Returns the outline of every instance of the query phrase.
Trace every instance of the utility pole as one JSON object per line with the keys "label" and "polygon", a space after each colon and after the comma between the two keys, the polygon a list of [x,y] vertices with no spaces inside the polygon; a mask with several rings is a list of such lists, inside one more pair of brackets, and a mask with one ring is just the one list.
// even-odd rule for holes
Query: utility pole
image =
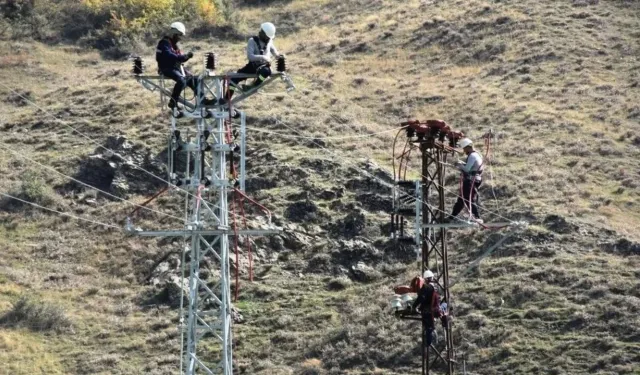
{"label": "utility pole", "polygon": [[[412,283],[411,287],[401,286],[395,288],[396,295],[392,298],[392,307],[396,316],[401,319],[422,321],[421,360],[421,375],[428,375],[437,370],[448,375],[454,374],[457,362],[453,339],[451,317],[453,313],[450,289],[454,284],[450,281],[447,236],[449,229],[471,228],[498,229],[514,226],[518,228],[527,225],[521,222],[485,223],[459,221],[445,224],[445,216],[448,211],[445,204],[445,175],[448,155],[455,155],[458,141],[464,137],[463,132],[455,131],[442,120],[428,120],[423,122],[419,121],[410,121],[402,123],[403,129],[399,131],[396,140],[403,133],[407,134],[402,154],[396,156],[394,143],[394,175],[395,185],[392,192],[393,210],[391,217],[391,235],[397,242],[413,245],[415,250],[421,275],[428,269],[435,274],[434,282],[438,287],[447,304],[447,310],[443,324],[445,337],[443,345],[438,343],[426,344],[424,335],[430,327],[420,314],[412,310],[412,298],[409,293],[418,293],[418,284]],[[406,180],[407,172],[410,162],[410,156],[413,151],[420,152],[420,178],[416,180]],[[485,253],[490,254],[495,248],[501,245],[508,236],[505,236]],[[408,225],[407,218],[413,218],[413,226]],[[477,264],[481,261],[482,257],[473,263]],[[396,160],[400,161],[396,170]],[[408,235],[411,228],[413,235]]]}
{"label": "utility pole", "polygon": [[[431,270],[435,275],[434,281],[438,286],[447,302],[451,306],[449,288],[449,271],[447,247],[447,224],[443,224],[445,216],[445,194],[444,187],[447,155],[454,153],[454,148],[458,140],[464,137],[462,133],[453,131],[445,122],[438,120],[429,120],[424,122],[414,121],[402,123],[407,138],[404,152],[397,158],[400,160],[398,172],[394,177],[396,184],[393,193],[392,235],[397,241],[414,245],[421,275],[427,270]],[[411,311],[409,304],[411,300],[405,296],[404,300],[395,300],[396,315],[402,319],[422,321],[421,348],[421,375],[430,375],[438,363],[442,361],[445,373],[449,375],[454,373],[455,357],[453,343],[451,322],[448,318],[444,327],[445,337],[444,347],[437,348],[435,343],[427,345],[425,332],[430,328],[418,313]],[[414,149],[420,152],[420,180],[404,180],[409,161],[409,156]],[[407,216],[413,218],[413,236],[406,236],[405,220]]]}
{"label": "utility pole", "polygon": [[[230,375],[234,374],[233,359],[233,304],[231,296],[231,277],[232,267],[239,273],[239,264],[232,264],[230,255],[229,236],[261,236],[278,233],[275,227],[271,226],[269,212],[267,228],[238,230],[229,209],[229,198],[234,195],[244,197],[246,170],[246,117],[244,112],[234,111],[235,105],[251,96],[279,77],[287,84],[287,92],[295,88],[286,72],[284,57],[278,60],[277,71],[258,87],[246,91],[225,105],[206,107],[201,103],[207,94],[223,99],[231,78],[255,78],[255,75],[239,74],[215,75],[215,56],[211,53],[206,55],[205,70],[198,78],[198,87],[195,102],[180,101],[184,108],[182,112],[173,111],[168,142],[168,180],[172,191],[185,194],[184,227],[170,230],[143,230],[138,228],[128,219],[126,229],[133,235],[145,237],[182,237],[189,241],[189,245],[184,251],[181,264],[183,275],[188,274],[188,284],[182,286],[182,299],[180,315],[181,345],[181,373],[189,375],[198,374],[215,374]],[[135,58],[134,63],[134,72],[136,80],[149,90],[161,92],[161,106],[165,97],[171,97],[170,89],[165,86],[165,77],[143,75],[144,69],[141,58]],[[206,279],[201,271],[205,259],[211,264],[212,274]],[[239,132],[231,117],[239,113]],[[235,166],[234,157],[239,153],[240,167]]]}
{"label": "utility pole", "polygon": [[[449,285],[449,271],[447,241],[447,232],[449,224],[444,224],[446,208],[444,188],[447,156],[454,153],[454,147],[464,134],[452,130],[445,122],[438,120],[429,120],[424,122],[414,121],[402,123],[407,139],[404,153],[399,156],[400,163],[393,195],[392,234],[398,241],[413,244],[415,248],[421,276],[427,269],[435,273],[435,280],[450,308],[451,304]],[[404,298],[405,306],[396,305],[396,314],[399,318],[411,320],[420,320],[422,324],[421,345],[421,375],[429,375],[435,369],[439,362],[443,362],[442,369],[449,375],[455,372],[455,355],[451,322],[448,318],[444,327],[445,336],[444,347],[437,348],[435,343],[427,345],[425,332],[430,328],[420,315],[408,309],[406,304],[410,299]],[[420,152],[420,179],[412,181],[403,179],[406,174],[410,154],[414,149]],[[405,236],[405,217],[413,217],[413,236]]]}

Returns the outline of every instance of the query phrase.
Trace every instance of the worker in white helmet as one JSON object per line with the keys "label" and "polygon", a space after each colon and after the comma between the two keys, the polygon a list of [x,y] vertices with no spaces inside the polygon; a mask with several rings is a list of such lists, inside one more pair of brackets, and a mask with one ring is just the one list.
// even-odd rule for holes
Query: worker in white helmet
{"label": "worker in white helmet", "polygon": [[419,311],[422,317],[423,325],[425,329],[423,333],[425,346],[428,347],[432,344],[435,327],[435,318],[439,318],[441,316],[440,305],[440,299],[439,294],[435,286],[434,275],[432,271],[426,270],[423,275],[424,279],[424,283],[422,287],[418,292],[418,295],[412,306],[414,311]]}
{"label": "worker in white helmet", "polygon": [[467,157],[465,161],[458,161],[454,166],[461,171],[462,186],[452,212],[447,221],[450,221],[456,218],[463,208],[469,209],[469,204],[472,217],[476,222],[482,223],[479,213],[478,206],[479,202],[478,189],[482,183],[483,161],[482,155],[474,149],[472,140],[465,138],[460,141],[459,145]]}
{"label": "worker in white helmet", "polygon": [[[176,81],[168,106],[172,109],[177,107],[178,102],[181,93],[186,87],[190,87],[195,93],[197,89],[198,79],[183,68],[183,63],[187,61],[193,57],[193,52],[183,54],[178,47],[178,43],[186,33],[186,29],[184,24],[180,22],[175,22],[171,24],[169,33],[160,40],[157,46],[156,53],[156,60],[158,64],[159,73],[168,78]],[[207,105],[214,104],[215,100],[204,99],[203,104]]]}
{"label": "worker in white helmet", "polygon": [[[276,28],[271,22],[266,22],[261,24],[260,30],[257,36],[253,36],[248,40],[247,49],[247,55],[248,63],[244,67],[237,71],[237,73],[246,74],[257,74],[257,79],[246,89],[251,89],[257,87],[265,81],[271,74],[270,62],[273,57],[277,58],[281,56],[273,43],[276,33]],[[235,78],[232,79],[225,97],[228,101],[232,97],[240,82],[246,80],[246,78]]]}

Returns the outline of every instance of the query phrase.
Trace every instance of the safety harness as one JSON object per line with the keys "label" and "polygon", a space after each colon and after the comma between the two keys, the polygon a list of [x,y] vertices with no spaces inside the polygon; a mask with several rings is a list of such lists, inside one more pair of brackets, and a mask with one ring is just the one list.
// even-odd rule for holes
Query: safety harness
{"label": "safety harness", "polygon": [[[476,171],[470,171],[468,172],[464,171],[461,175],[459,186],[460,191],[459,196],[462,197],[464,203],[466,208],[468,208],[469,216],[471,218],[473,218],[472,207],[473,202],[472,201],[474,188],[476,183],[476,176],[481,176],[484,169],[484,160],[483,160]],[[471,187],[469,191],[468,199],[464,195],[463,180],[466,179],[471,181]],[[475,150],[468,154],[465,161],[465,165],[467,163],[470,156],[474,153],[479,153]]]}
{"label": "safety harness", "polygon": [[[270,63],[267,63],[259,61],[257,62],[253,62],[257,75],[257,84],[261,84],[268,77],[265,77],[260,74],[260,70],[262,67],[270,65]],[[265,51],[266,50],[261,48],[261,41],[259,37],[260,36],[253,36],[252,38],[258,47],[259,49],[259,53],[260,55],[264,55]],[[268,48],[268,42],[265,46],[265,48]]]}
{"label": "safety harness", "polygon": [[[471,177],[480,176],[481,176],[484,169],[484,162],[481,162],[477,170],[475,171],[463,172],[465,178],[471,179]],[[465,161],[465,165],[468,161],[469,157],[473,154],[478,152],[474,150],[467,157]]]}

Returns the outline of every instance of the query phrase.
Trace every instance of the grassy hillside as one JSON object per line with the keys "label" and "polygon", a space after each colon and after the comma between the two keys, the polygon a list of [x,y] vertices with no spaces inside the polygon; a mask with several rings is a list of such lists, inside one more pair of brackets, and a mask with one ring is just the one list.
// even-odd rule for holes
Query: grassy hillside
{"label": "grassy hillside", "polygon": [[[453,288],[457,341],[471,374],[640,374],[640,302],[638,224],[640,135],[639,4],[629,1],[371,1],[295,0],[239,3],[237,11],[247,28],[270,19],[280,28],[276,43],[287,56],[298,90],[288,95],[277,83],[243,105],[251,128],[250,193],[275,212],[277,221],[289,232],[280,238],[257,240],[257,282],[242,282],[239,306],[247,322],[236,326],[236,358],[241,374],[414,374],[419,363],[418,326],[395,320],[387,309],[391,288],[417,273],[410,250],[397,247],[384,238],[388,191],[360,172],[364,169],[382,176],[390,169],[393,132],[382,133],[408,118],[441,118],[476,139],[491,128],[498,133],[492,175],[482,192],[486,220],[526,219],[534,225],[520,232],[464,279],[457,276],[502,234],[462,231],[451,235],[452,278],[462,280]],[[150,284],[158,262],[182,244],[125,237],[118,231],[44,212],[4,199],[0,217],[0,350],[1,374],[170,374],[178,367],[177,308],[153,298],[159,289]],[[0,83],[18,90],[47,112],[40,111],[0,85],[1,190],[52,208],[119,226],[132,207],[69,185],[69,180],[14,153],[18,152],[68,175],[79,176],[98,147],[111,136],[124,136],[150,157],[162,154],[169,123],[156,95],[145,91],[129,76],[130,62],[101,59],[100,53],[70,44],[49,45],[21,40],[0,43]],[[244,65],[244,39],[216,36],[186,40],[184,49],[218,52],[225,72]],[[140,185],[146,176],[128,177],[130,199],[141,204],[158,186]],[[142,212],[137,223],[144,227],[181,225],[177,219]],[[165,196],[152,207],[180,217],[181,207],[178,196]],[[291,135],[320,137],[374,134],[369,137],[312,141],[263,133],[260,129]],[[360,261],[371,267],[365,283],[347,270]],[[30,298],[19,320],[8,319],[22,296]],[[152,67],[153,47],[138,51]],[[97,144],[70,130],[67,124],[90,136]],[[295,216],[300,206],[314,215]]]}

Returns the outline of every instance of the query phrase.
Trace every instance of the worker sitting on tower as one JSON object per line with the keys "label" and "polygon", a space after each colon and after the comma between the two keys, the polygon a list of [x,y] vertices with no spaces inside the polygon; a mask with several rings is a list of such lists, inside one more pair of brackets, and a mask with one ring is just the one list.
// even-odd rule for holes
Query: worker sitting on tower
{"label": "worker sitting on tower", "polygon": [[[187,30],[182,22],[173,22],[169,34],[159,41],[156,51],[156,60],[158,64],[159,73],[166,77],[175,81],[176,83],[173,89],[168,105],[171,109],[176,108],[181,92],[188,86],[196,93],[197,91],[198,79],[192,75],[184,68],[183,63],[187,61],[193,57],[193,52],[188,52],[187,54],[183,54],[178,47],[178,43],[185,34]],[[215,103],[216,100],[204,99],[202,104],[209,105]]]}
{"label": "worker sitting on tower", "polygon": [[[272,57],[278,58],[281,56],[273,43],[276,32],[275,26],[271,22],[266,22],[262,24],[258,35],[252,37],[248,40],[247,53],[248,63],[244,67],[237,71],[237,73],[246,74],[257,74],[255,81],[245,89],[252,89],[257,87],[265,81],[271,74],[270,64]],[[248,78],[232,78],[229,88],[225,96],[227,100],[231,99],[240,82]]]}
{"label": "worker sitting on tower", "polygon": [[456,218],[465,206],[468,210],[470,205],[470,210],[474,220],[482,224],[478,209],[479,200],[478,193],[478,189],[482,183],[483,159],[480,153],[474,150],[472,140],[465,138],[460,141],[460,145],[467,156],[466,161],[458,161],[455,166],[462,172],[462,177],[461,190],[452,212],[446,222],[449,222]]}
{"label": "worker sitting on tower", "polygon": [[418,292],[417,298],[414,302],[412,308],[415,311],[420,311],[424,329],[423,333],[425,338],[424,342],[426,347],[428,347],[432,344],[435,327],[435,318],[439,318],[441,316],[440,305],[440,298],[434,283],[434,273],[427,269],[424,273],[424,284]]}

